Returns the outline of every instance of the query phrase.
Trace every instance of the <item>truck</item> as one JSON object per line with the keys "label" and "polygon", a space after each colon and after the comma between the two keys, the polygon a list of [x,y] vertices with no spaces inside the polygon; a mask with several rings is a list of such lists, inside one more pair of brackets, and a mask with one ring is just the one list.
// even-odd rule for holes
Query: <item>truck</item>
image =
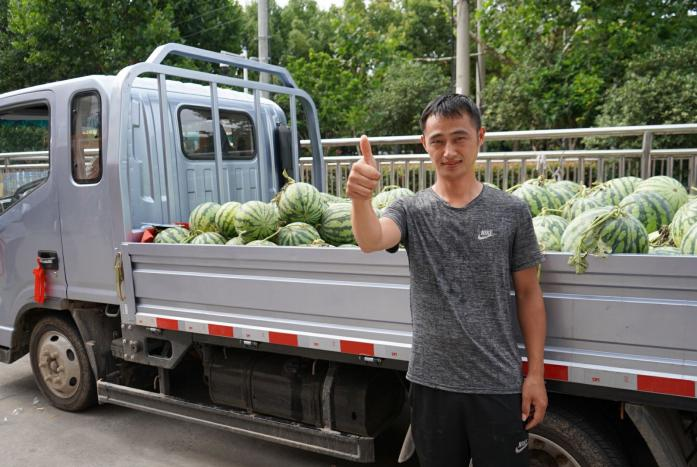
{"label": "truck", "polygon": [[[204,201],[270,201],[285,182],[284,172],[300,180],[300,131],[306,136],[313,184],[323,190],[327,184],[317,111],[310,95],[298,88],[285,68],[177,44],[159,46],[145,62],[126,67],[115,76],[88,76],[0,94],[0,154],[4,160],[0,205],[0,361],[10,364],[28,353],[37,385],[52,405],[67,411],[82,411],[96,404],[115,404],[361,463],[374,462],[376,438],[404,412],[408,383],[405,377],[411,346],[408,261],[405,252],[364,254],[360,249],[163,244],[144,241],[151,227],[185,222],[193,208]],[[551,402],[544,422],[530,432],[530,454],[534,466],[697,465],[697,256],[612,255],[608,258],[591,258],[587,273],[578,276],[567,263],[569,254],[548,252],[540,276],[548,318],[544,373]],[[196,71],[167,63],[179,57],[273,76],[271,83],[238,78],[231,74]],[[265,95],[283,95],[286,109]],[[521,372],[527,369],[521,338]]]}

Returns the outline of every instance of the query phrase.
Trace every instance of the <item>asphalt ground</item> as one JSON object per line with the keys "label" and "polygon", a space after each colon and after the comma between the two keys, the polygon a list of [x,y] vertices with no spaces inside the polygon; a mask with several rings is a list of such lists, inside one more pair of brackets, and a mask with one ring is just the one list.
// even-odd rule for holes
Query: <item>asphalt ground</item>
{"label": "asphalt ground", "polygon": [[[6,467],[106,466],[113,467],[176,467],[180,466],[301,467],[357,466],[366,465],[348,462],[194,424],[111,405],[99,406],[82,413],[63,412],[50,406],[35,384],[27,356],[10,365],[0,364],[0,466]],[[419,464],[413,460],[406,464],[397,464],[396,460],[400,449],[405,427],[398,425],[382,434],[376,445],[376,462],[372,466],[414,466]]]}

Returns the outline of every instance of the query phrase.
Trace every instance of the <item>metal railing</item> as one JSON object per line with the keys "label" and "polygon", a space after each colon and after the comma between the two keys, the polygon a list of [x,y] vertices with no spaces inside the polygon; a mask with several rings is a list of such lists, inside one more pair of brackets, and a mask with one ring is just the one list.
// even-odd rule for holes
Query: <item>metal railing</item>
{"label": "metal railing", "polygon": [[[543,174],[549,178],[572,180],[587,185],[618,177],[631,175],[645,178],[660,174],[677,178],[687,187],[697,185],[697,148],[653,149],[654,136],[671,135],[697,135],[697,124],[686,124],[519,131],[486,133],[486,141],[513,143],[523,141],[537,142],[542,141],[548,146],[555,146],[560,149],[493,151],[481,150],[476,165],[477,176],[482,181],[493,183],[504,189],[523,182],[529,177]],[[417,151],[422,151],[419,134],[409,136],[371,137],[370,141],[374,148],[375,158],[383,175],[380,185],[400,185],[416,191],[431,185],[435,180],[435,173],[427,154],[384,154],[378,149],[385,146],[406,145],[417,146]],[[347,148],[352,155],[326,156],[326,191],[339,195],[344,194],[346,179],[352,165],[358,158],[358,138],[322,139],[326,155],[328,148]],[[578,145],[580,138],[596,138],[641,137],[641,146],[628,149],[563,149]],[[312,172],[309,168],[310,157],[301,157],[301,181],[311,180]]]}
{"label": "metal railing", "polygon": [[0,196],[8,196],[14,193],[17,188],[47,175],[49,168],[49,160],[48,151],[27,151],[25,152],[12,152],[0,153]]}

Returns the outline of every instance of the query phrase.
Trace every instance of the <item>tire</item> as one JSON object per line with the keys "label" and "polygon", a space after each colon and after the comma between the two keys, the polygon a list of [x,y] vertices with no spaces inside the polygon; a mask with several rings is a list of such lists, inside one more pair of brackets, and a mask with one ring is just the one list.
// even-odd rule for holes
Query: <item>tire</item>
{"label": "tire", "polygon": [[97,401],[96,383],[84,345],[77,329],[73,323],[62,317],[52,315],[42,319],[37,323],[32,332],[30,342],[30,360],[35,380],[42,393],[57,409],[73,412],[82,411],[95,405]]}
{"label": "tire", "polygon": [[584,467],[629,467],[630,463],[623,452],[619,440],[614,433],[606,428],[599,428],[605,426],[596,420],[591,421],[587,418],[560,407],[552,407],[547,412],[542,424],[531,430],[529,438],[530,460],[530,467],[569,467],[573,466]]}

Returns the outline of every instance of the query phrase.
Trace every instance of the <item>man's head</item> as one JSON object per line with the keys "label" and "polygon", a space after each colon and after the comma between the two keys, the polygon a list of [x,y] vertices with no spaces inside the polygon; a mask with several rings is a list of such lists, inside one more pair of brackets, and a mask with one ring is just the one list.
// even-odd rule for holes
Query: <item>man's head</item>
{"label": "man's head", "polygon": [[447,94],[439,96],[434,99],[427,105],[422,113],[420,120],[420,126],[423,132],[425,129],[427,120],[432,116],[439,117],[452,118],[465,116],[469,117],[477,133],[481,127],[481,115],[479,110],[475,103],[467,96],[459,94]]}
{"label": "man's head", "polygon": [[480,114],[475,104],[466,96],[455,94],[451,94],[438,97],[428,104],[421,117],[421,125],[423,132],[421,139],[422,145],[429,155],[434,166],[438,179],[472,181],[476,180],[474,168],[480,145],[484,142],[485,129],[481,127]]}

